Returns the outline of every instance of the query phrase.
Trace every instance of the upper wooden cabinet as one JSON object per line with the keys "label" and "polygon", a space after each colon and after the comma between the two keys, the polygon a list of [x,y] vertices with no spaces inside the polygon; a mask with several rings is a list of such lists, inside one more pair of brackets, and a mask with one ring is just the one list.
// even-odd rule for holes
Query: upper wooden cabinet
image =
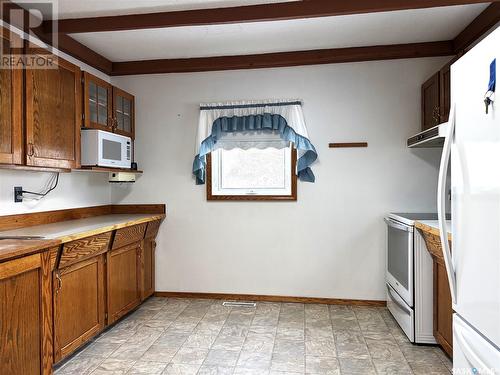
{"label": "upper wooden cabinet", "polygon": [[134,138],[135,131],[134,110],[134,96],[96,77],[89,73],[84,72],[83,77],[84,103],[84,127],[103,130]]}
{"label": "upper wooden cabinet", "polygon": [[440,82],[440,122],[447,122],[449,118],[449,115],[451,103],[451,71],[450,67],[452,62],[450,62],[443,67],[439,72]]}
{"label": "upper wooden cabinet", "polygon": [[[22,99],[23,71],[20,69],[8,69],[4,68],[0,70],[0,163],[9,164],[23,164],[22,119]],[[2,52],[8,54],[17,53],[15,47],[23,44],[21,40],[17,35],[11,33],[6,29],[0,27],[0,39]]]}
{"label": "upper wooden cabinet", "polygon": [[440,123],[439,115],[440,93],[440,89],[439,85],[440,81],[439,72],[435,74],[424,83],[421,90],[422,92],[422,130],[426,130],[435,126]]}
{"label": "upper wooden cabinet", "polygon": [[113,110],[115,123],[114,131],[119,134],[131,137],[133,140],[135,136],[135,123],[134,119],[135,115],[135,101],[134,96],[118,88],[113,87]]}
{"label": "upper wooden cabinet", "polygon": [[422,131],[426,130],[440,124],[448,121],[450,106],[450,71],[451,61],[426,81],[422,86],[421,90],[422,120]]}
{"label": "upper wooden cabinet", "polygon": [[[65,168],[78,168],[80,164],[80,142],[81,112],[81,71],[79,67],[60,58],[56,59],[57,69],[26,69],[25,91],[26,121],[26,164],[31,166]],[[51,55],[38,55],[42,58],[49,58]]]}
{"label": "upper wooden cabinet", "polygon": [[107,131],[113,131],[113,127],[114,123],[113,119],[112,96],[112,87],[109,83],[94,76],[89,73],[85,72],[83,73],[84,123],[84,127],[89,128],[99,129]]}

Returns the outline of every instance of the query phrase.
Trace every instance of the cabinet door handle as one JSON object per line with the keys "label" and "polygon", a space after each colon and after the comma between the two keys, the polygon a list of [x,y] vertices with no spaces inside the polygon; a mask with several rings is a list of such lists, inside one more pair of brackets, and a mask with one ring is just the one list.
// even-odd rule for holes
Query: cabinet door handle
{"label": "cabinet door handle", "polygon": [[33,143],[28,143],[27,146],[28,150],[27,151],[28,156],[30,156],[30,157],[34,155],[34,147]]}
{"label": "cabinet door handle", "polygon": [[62,288],[62,280],[58,271],[55,275],[57,280],[58,284],[56,291],[56,293],[57,295]]}

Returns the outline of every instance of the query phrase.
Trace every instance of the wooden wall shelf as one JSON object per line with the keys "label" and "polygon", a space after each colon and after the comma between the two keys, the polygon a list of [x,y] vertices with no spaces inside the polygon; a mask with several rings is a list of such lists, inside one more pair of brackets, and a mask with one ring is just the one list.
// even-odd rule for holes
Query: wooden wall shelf
{"label": "wooden wall shelf", "polygon": [[111,172],[123,172],[137,174],[141,174],[144,172],[141,170],[135,170],[122,168],[118,168],[98,167],[82,167],[78,169],[73,169],[73,171],[94,172],[108,173]]}
{"label": "wooden wall shelf", "polygon": [[352,142],[350,143],[329,143],[329,148],[361,148],[368,147],[368,143],[366,142]]}

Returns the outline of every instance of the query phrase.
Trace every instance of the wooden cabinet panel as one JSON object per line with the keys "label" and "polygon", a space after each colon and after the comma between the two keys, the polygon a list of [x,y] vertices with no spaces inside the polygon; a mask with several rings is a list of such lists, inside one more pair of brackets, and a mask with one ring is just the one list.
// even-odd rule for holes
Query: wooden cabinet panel
{"label": "wooden cabinet panel", "polygon": [[112,246],[112,249],[116,249],[142,240],[144,237],[147,225],[147,223],[142,223],[144,224],[140,224],[132,226],[119,229],[116,231]]}
{"label": "wooden cabinet panel", "polygon": [[147,298],[153,294],[155,290],[155,256],[156,242],[154,238],[149,237],[145,239],[142,249],[141,262],[141,299],[143,300]]}
{"label": "wooden cabinet panel", "polygon": [[433,127],[440,123],[439,115],[440,97],[440,79],[439,72],[434,75],[422,85],[421,93],[422,107],[422,131]]}
{"label": "wooden cabinet panel", "polygon": [[[27,165],[45,167],[76,168],[80,166],[80,141],[81,113],[81,73],[80,68],[58,57],[57,62],[57,69],[26,69],[26,123]],[[55,57],[44,55],[45,58]]]}
{"label": "wooden cabinet panel", "polygon": [[83,89],[84,111],[84,127],[108,131],[112,132],[114,123],[113,118],[113,111],[112,102],[113,100],[112,87],[109,83],[94,76],[89,73],[85,72],[83,74]]}
{"label": "wooden cabinet panel", "polygon": [[105,325],[105,312],[104,255],[100,255],[68,267],[55,271],[53,280],[54,290],[53,294],[54,302],[54,336],[55,362],[59,361],[101,331]]}
{"label": "wooden cabinet panel", "polygon": [[114,132],[123,135],[130,137],[133,139],[135,138],[135,100],[134,96],[118,88],[113,87],[113,114],[115,123],[114,124]]}
{"label": "wooden cabinet panel", "polygon": [[450,68],[452,63],[450,62],[441,69],[439,74],[440,78],[440,106],[439,104],[440,112],[440,123],[447,122],[449,118],[450,107],[451,103],[451,82],[450,80],[451,76],[451,72]]}
{"label": "wooden cabinet panel", "polygon": [[70,265],[71,264],[94,256],[108,250],[112,232],[108,232],[80,239],[64,244],[59,263],[59,268]]}
{"label": "wooden cabinet panel", "polygon": [[109,252],[107,254],[107,287],[108,323],[109,325],[140,304],[140,269],[139,271],[140,263],[141,241]]}
{"label": "wooden cabinet panel", "polygon": [[[433,292],[434,296],[433,307],[433,332],[436,340],[451,358],[453,354],[453,343],[452,320],[453,313],[451,296],[441,242],[439,235],[427,231],[421,230],[422,235],[424,238],[427,248],[433,259]],[[453,244],[449,241],[450,249]]]}
{"label": "wooden cabinet panel", "polygon": [[43,254],[37,254],[6,262],[0,264],[0,374],[13,375],[21,374],[28,375],[52,374],[52,344],[50,282],[50,256],[48,252]]}
{"label": "wooden cabinet panel", "polygon": [[145,235],[145,238],[150,238],[154,239],[157,236],[161,222],[161,220],[155,220],[157,221],[152,221],[148,223]]}
{"label": "wooden cabinet panel", "polygon": [[446,269],[444,262],[437,258],[434,258],[434,335],[436,339],[450,357],[453,355],[453,338],[452,319],[453,313],[451,296]]}
{"label": "wooden cabinet panel", "polygon": [[[23,164],[22,135],[22,95],[23,73],[21,69],[10,69],[4,68],[0,70],[0,163],[11,164]],[[22,45],[21,39],[14,34],[11,35],[7,29],[0,27],[0,40],[2,53],[11,54],[19,53],[18,46]]]}

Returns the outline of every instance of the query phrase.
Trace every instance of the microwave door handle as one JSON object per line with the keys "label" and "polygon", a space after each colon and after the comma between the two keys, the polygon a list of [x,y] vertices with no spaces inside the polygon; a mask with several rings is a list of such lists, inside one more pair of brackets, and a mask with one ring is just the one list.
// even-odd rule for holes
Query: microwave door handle
{"label": "microwave door handle", "polygon": [[405,231],[410,232],[414,231],[412,230],[414,229],[410,226],[407,226],[390,219],[391,218],[384,218],[384,220],[387,224],[388,226]]}
{"label": "microwave door handle", "polygon": [[456,275],[448,239],[448,232],[446,222],[446,184],[447,176],[455,125],[456,108],[455,104],[451,107],[449,119],[448,130],[445,140],[442,153],[439,172],[437,201],[438,217],[440,236],[443,253],[451,294],[452,304],[456,304]]}

